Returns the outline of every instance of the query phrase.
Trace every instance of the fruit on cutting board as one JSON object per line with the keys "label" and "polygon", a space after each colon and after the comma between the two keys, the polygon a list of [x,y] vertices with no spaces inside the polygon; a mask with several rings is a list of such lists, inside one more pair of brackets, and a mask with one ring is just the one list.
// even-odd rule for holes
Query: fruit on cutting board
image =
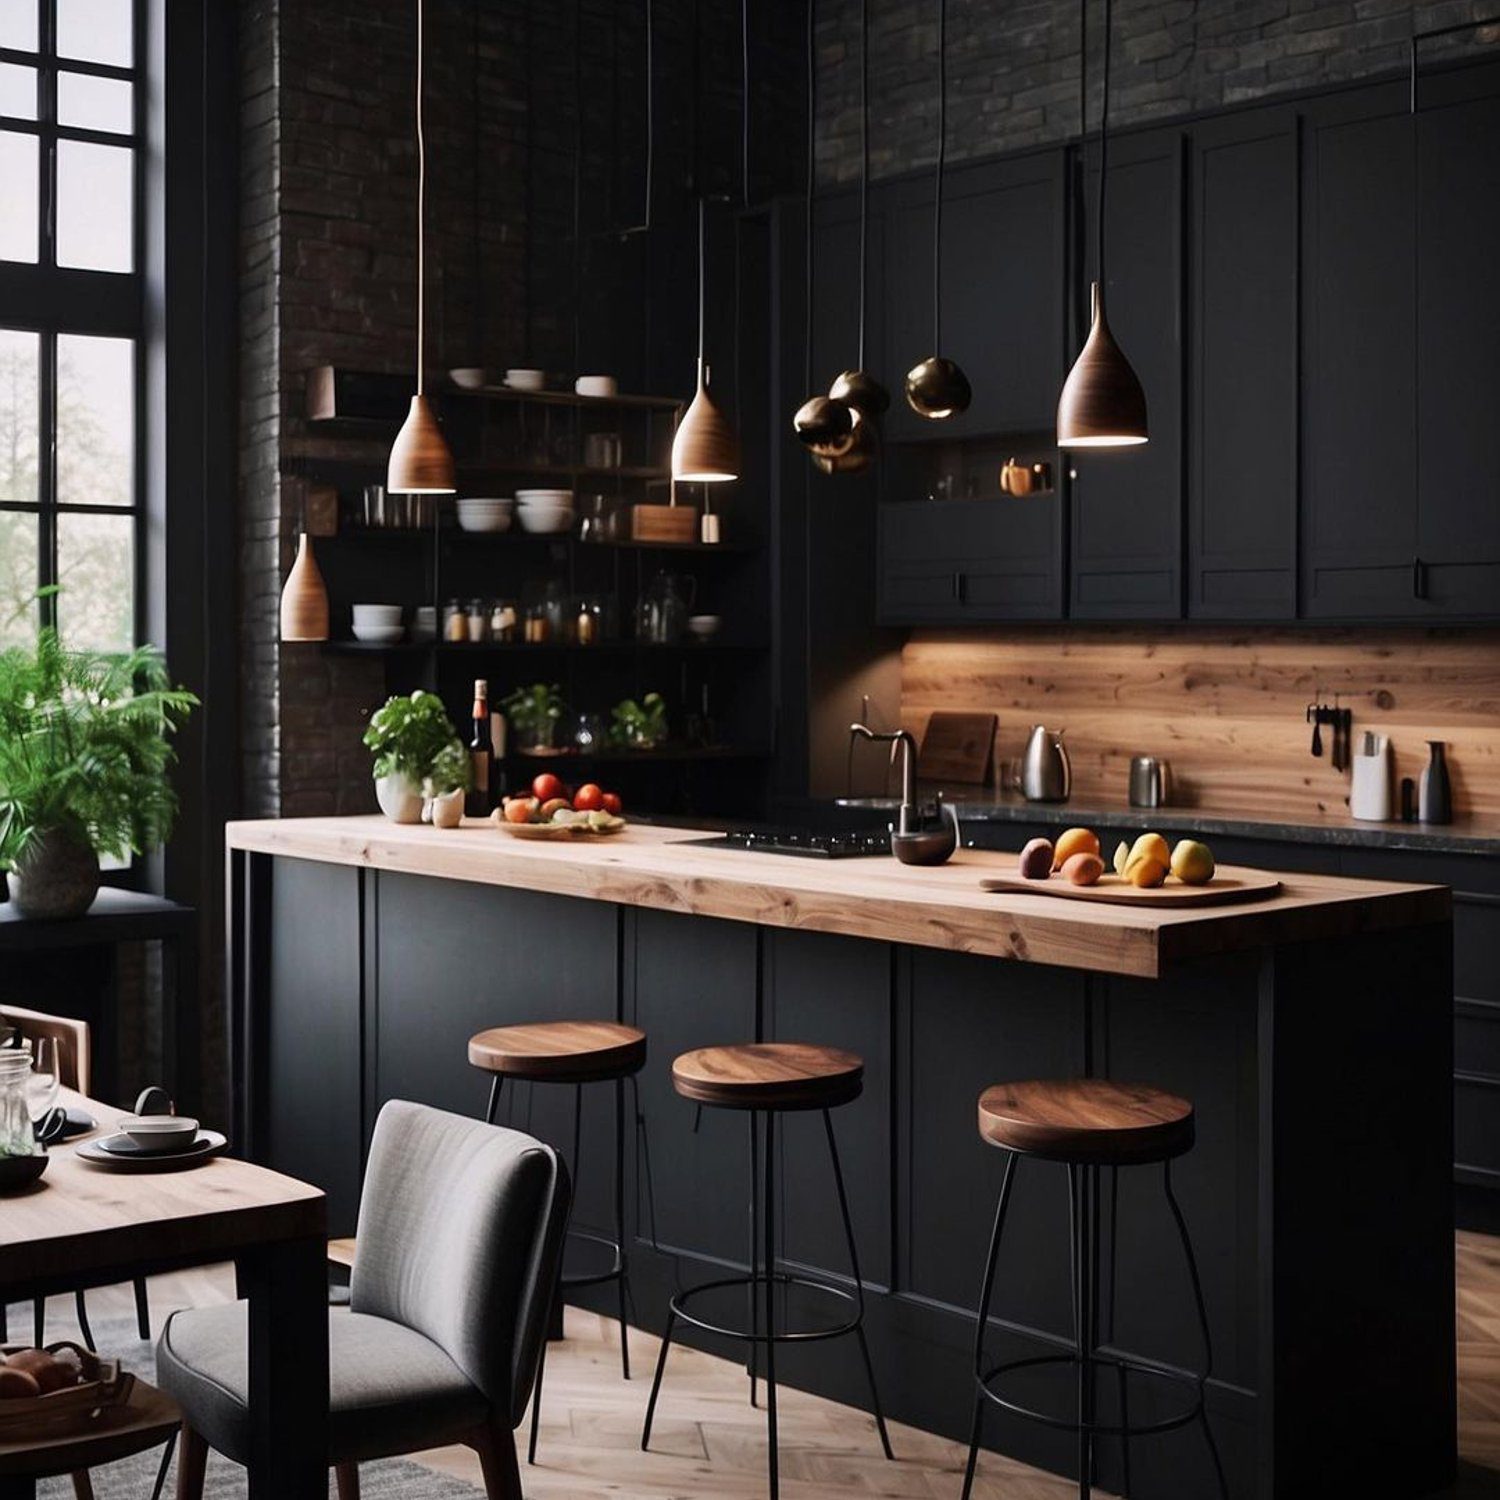
{"label": "fruit on cutting board", "polygon": [[1130,851],[1130,844],[1123,840],[1117,844],[1112,863],[1114,871],[1117,875],[1123,876],[1129,861]]}
{"label": "fruit on cutting board", "polygon": [[1169,869],[1169,863],[1157,859],[1150,853],[1132,856],[1125,870],[1124,879],[1130,884],[1139,888],[1156,888],[1163,884]]}
{"label": "fruit on cutting board", "polygon": [[1023,848],[1018,858],[1018,867],[1020,875],[1025,878],[1043,880],[1049,878],[1053,869],[1054,848],[1049,840],[1042,838],[1031,839]]}
{"label": "fruit on cutting board", "polygon": [[1171,855],[1169,846],[1163,836],[1154,832],[1148,832],[1139,836],[1132,845],[1128,856],[1127,865],[1139,857],[1148,856],[1165,867],[1170,867]]}
{"label": "fruit on cutting board", "polygon": [[20,1350],[6,1357],[4,1371],[25,1374],[34,1384],[37,1392],[47,1394],[78,1383],[79,1368],[76,1362],[63,1360],[43,1349],[29,1348]]}
{"label": "fruit on cutting board", "polygon": [[1077,886],[1091,886],[1096,884],[1104,872],[1103,860],[1097,852],[1086,850],[1080,850],[1068,857],[1062,866],[1062,873],[1069,882]]}
{"label": "fruit on cutting board", "polygon": [[1086,853],[1096,856],[1100,855],[1101,849],[1099,838],[1091,829],[1078,827],[1069,829],[1059,836],[1054,847],[1054,870],[1061,870],[1072,856],[1079,853]]}
{"label": "fruit on cutting board", "polygon": [[1211,849],[1201,841],[1183,838],[1173,849],[1170,864],[1171,873],[1184,884],[1199,885],[1210,883],[1215,872],[1215,861]]}
{"label": "fruit on cutting board", "polygon": [[511,798],[504,803],[503,812],[505,821],[517,824],[528,823],[539,820],[540,805],[535,798]]}
{"label": "fruit on cutting board", "polygon": [[555,774],[548,772],[539,774],[534,778],[531,788],[532,794],[538,802],[544,804],[559,798],[566,798],[566,790],[563,783]]}

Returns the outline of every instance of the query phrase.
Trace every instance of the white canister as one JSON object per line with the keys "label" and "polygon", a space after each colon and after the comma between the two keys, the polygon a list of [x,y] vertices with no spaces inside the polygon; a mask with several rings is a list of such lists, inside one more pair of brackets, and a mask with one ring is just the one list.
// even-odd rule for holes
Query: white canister
{"label": "white canister", "polygon": [[1350,802],[1351,816],[1362,821],[1385,822],[1394,818],[1394,781],[1392,752],[1389,737],[1384,735],[1366,735],[1367,750],[1356,751],[1353,757]]}

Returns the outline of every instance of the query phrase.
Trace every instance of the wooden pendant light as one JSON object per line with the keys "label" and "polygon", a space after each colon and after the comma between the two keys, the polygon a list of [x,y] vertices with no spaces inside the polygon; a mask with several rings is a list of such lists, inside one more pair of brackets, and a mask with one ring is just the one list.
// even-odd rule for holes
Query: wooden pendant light
{"label": "wooden pendant light", "polygon": [[[1062,448],[1105,448],[1141,445],[1148,441],[1147,403],[1142,385],[1110,330],[1105,311],[1105,215],[1107,168],[1107,116],[1109,100],[1112,0],[1104,0],[1103,72],[1099,137],[1100,160],[1096,212],[1096,279],[1091,287],[1091,326],[1088,338],[1067,377],[1060,395],[1057,416],[1057,443]],[[1080,73],[1086,75],[1082,35]]]}
{"label": "wooden pendant light", "polygon": [[740,471],[740,455],[737,434],[708,391],[709,372],[704,357],[705,325],[705,202],[700,196],[698,204],[698,285],[699,301],[697,377],[695,394],[674,434],[671,455],[671,473],[674,481],[721,483],[737,479]]}
{"label": "wooden pendant light", "polygon": [[423,121],[424,43],[424,0],[417,0],[416,94],[415,115],[418,156],[417,321],[416,389],[407,417],[393,445],[388,462],[387,490],[396,493],[451,493],[456,489],[453,458],[424,390],[425,350],[425,235],[426,157]]}
{"label": "wooden pendant light", "polygon": [[297,556],[285,582],[280,599],[280,639],[285,642],[307,642],[326,641],[329,637],[329,602],[326,587],[312,550],[311,538],[304,530],[300,536]]}

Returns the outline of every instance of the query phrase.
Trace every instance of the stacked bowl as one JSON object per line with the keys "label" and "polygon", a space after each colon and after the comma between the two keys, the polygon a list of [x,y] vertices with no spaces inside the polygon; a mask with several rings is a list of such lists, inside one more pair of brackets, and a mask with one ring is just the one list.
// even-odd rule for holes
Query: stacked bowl
{"label": "stacked bowl", "polygon": [[352,607],[352,626],[355,639],[369,644],[390,645],[401,641],[404,635],[402,620],[402,605],[396,604],[355,603]]}
{"label": "stacked bowl", "polygon": [[555,534],[567,532],[572,527],[574,516],[574,497],[572,489],[520,489],[516,495],[517,512],[522,530],[537,534]]}
{"label": "stacked bowl", "polygon": [[510,529],[515,501],[509,497],[461,497],[456,500],[457,519],[461,529],[468,532],[504,533]]}

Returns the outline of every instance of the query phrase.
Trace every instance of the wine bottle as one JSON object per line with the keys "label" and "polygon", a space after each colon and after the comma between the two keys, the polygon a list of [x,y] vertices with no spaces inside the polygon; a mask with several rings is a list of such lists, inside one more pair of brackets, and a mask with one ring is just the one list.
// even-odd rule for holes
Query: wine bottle
{"label": "wine bottle", "polygon": [[475,817],[487,817],[492,809],[493,754],[488,697],[488,685],[486,679],[476,679],[474,685],[473,726],[470,744],[471,770],[471,784],[466,800],[466,814]]}

